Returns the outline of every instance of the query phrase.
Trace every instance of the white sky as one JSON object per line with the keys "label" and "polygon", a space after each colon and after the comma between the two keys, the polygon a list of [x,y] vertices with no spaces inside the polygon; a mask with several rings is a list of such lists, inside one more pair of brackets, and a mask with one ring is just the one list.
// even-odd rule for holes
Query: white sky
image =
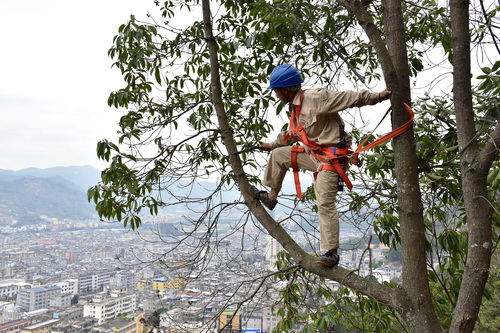
{"label": "white sky", "polygon": [[117,142],[117,123],[122,111],[106,106],[109,93],[122,87],[122,78],[117,68],[111,69],[112,60],[106,54],[118,29],[133,13],[139,19],[145,19],[148,11],[157,17],[159,13],[153,0],[89,0],[81,2],[65,0],[0,0],[0,27],[2,34],[0,57],[0,169],[18,170],[29,167],[47,168],[57,166],[91,165],[100,169],[108,165],[98,160],[95,151],[97,142],[104,138]]}
{"label": "white sky", "polygon": [[122,111],[106,106],[109,93],[122,87],[122,80],[118,68],[111,69],[112,60],[106,55],[119,28],[133,13],[138,18],[146,18],[147,12],[158,13],[153,0],[93,0],[81,1],[59,0],[0,0],[0,30],[2,34],[0,52],[0,169],[17,170],[28,167],[47,168],[57,166],[91,165],[98,168],[104,167],[106,163],[98,161],[95,152],[97,141],[106,138],[116,142],[117,123]]}
{"label": "white sky", "polygon": [[[0,28],[2,32],[0,54],[0,169],[18,170],[29,167],[47,168],[57,166],[91,165],[100,169],[106,167],[106,163],[98,160],[95,151],[97,142],[104,138],[117,142],[117,123],[122,111],[106,106],[109,93],[122,87],[123,81],[118,69],[111,69],[112,60],[106,54],[118,29],[133,13],[139,19],[145,19],[148,11],[158,18],[159,12],[153,0],[89,0],[81,2],[66,0],[0,0]],[[387,102],[377,108],[375,118],[379,119],[388,106]],[[375,92],[384,88],[368,87]],[[418,92],[418,87],[414,87],[414,92]]]}

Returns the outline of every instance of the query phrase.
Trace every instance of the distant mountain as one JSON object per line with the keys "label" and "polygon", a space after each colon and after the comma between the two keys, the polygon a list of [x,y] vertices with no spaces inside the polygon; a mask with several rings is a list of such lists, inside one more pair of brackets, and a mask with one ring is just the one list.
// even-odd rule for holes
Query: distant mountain
{"label": "distant mountain", "polygon": [[80,167],[58,167],[46,169],[30,168],[18,171],[0,170],[0,221],[9,222],[16,220],[23,224],[37,223],[43,220],[42,215],[51,218],[80,220],[90,218],[96,215],[94,206],[87,202],[86,189],[97,183],[100,177],[100,171],[89,166]]}
{"label": "distant mountain", "polygon": [[[90,166],[75,166],[71,167],[55,167],[46,169],[30,168],[17,171],[0,169],[0,224],[11,223],[14,219],[23,224],[37,223],[45,219],[40,216],[62,220],[67,219],[77,220],[95,218],[96,214],[94,205],[87,202],[86,192],[88,188],[98,183],[100,179],[100,171]],[[180,181],[173,186],[169,188],[169,192],[164,193],[163,198],[169,202],[177,203],[177,199],[172,197],[170,193],[180,196],[187,196],[193,200],[207,197],[219,185],[214,182],[204,181],[191,184],[187,181]],[[236,187],[231,188],[224,188],[220,194],[212,200],[218,201],[231,202],[241,199],[240,194]],[[176,213],[189,210],[185,205],[173,205],[162,209],[163,212]],[[284,192],[288,194],[296,193],[293,182],[285,181],[283,188]],[[189,209],[201,210],[205,207],[206,203],[201,202],[197,204],[191,203]],[[282,207],[278,206],[274,213],[282,213]],[[304,190],[308,182],[304,182],[303,186]]]}
{"label": "distant mountain", "polygon": [[60,177],[80,187],[86,191],[90,187],[96,184],[100,179],[101,172],[95,168],[90,166],[73,166],[69,167],[54,167],[45,169],[35,168],[28,168],[17,171],[5,170],[0,169],[0,180],[4,180],[11,179],[11,180],[29,177],[38,178],[43,178]]}

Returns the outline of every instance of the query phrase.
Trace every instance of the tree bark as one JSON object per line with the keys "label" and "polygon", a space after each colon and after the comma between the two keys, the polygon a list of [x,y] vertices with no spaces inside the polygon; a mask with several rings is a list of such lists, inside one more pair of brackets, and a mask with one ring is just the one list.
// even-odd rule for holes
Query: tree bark
{"label": "tree bark", "polygon": [[[412,301],[414,313],[406,316],[413,332],[439,332],[440,326],[433,305],[427,273],[426,250],[425,229],[417,163],[413,127],[406,132],[393,140],[398,199],[398,213],[400,218],[401,238],[401,244],[403,255],[403,288]],[[408,62],[403,14],[400,0],[387,0],[382,2],[384,7],[384,19],[386,30],[387,47],[396,71],[398,78],[399,89],[404,102],[411,106],[411,95]],[[393,128],[401,125],[406,119],[403,112],[393,113]]]}
{"label": "tree bark", "polygon": [[[492,204],[487,195],[487,175],[496,154],[492,149],[492,141],[484,148],[485,153],[481,154],[477,138],[478,134],[475,129],[471,82],[471,69],[469,21],[469,0],[451,0],[450,5],[450,11],[452,35],[453,65],[453,94],[455,111],[457,122],[457,133],[459,146],[463,196],[467,218],[468,234],[468,242],[467,259],[459,295],[453,316],[450,332],[472,332],[477,319],[486,282],[488,278],[492,247]],[[497,126],[495,133],[499,131]]]}
{"label": "tree bark", "polygon": [[[404,288],[392,288],[360,277],[353,272],[342,268],[326,269],[316,264],[314,258],[303,251],[284,229],[274,221],[260,203],[250,195],[248,182],[236,146],[224,107],[219,70],[217,43],[212,31],[212,19],[208,0],[202,0],[206,39],[210,57],[212,96],[223,142],[227,149],[235,180],[250,211],[266,229],[293,257],[297,266],[316,274],[339,282],[393,308],[400,313],[407,322],[412,332],[439,332],[441,328],[434,311],[427,276],[423,213],[418,178],[413,130],[408,131],[394,140],[397,185],[402,243],[404,257],[403,268]],[[474,326],[488,273],[491,248],[491,209],[483,209],[487,205],[486,176],[497,153],[500,134],[498,127],[481,155],[478,147],[474,127],[469,77],[468,89],[461,86],[465,77],[471,74],[467,66],[467,75],[455,73],[454,89],[459,139],[461,150],[464,197],[468,218],[470,237],[467,266],[452,326],[452,331],[471,331]],[[384,0],[389,48],[385,44],[380,33],[359,0],[339,0],[356,17],[368,36],[378,55],[388,89],[392,90],[393,127],[398,127],[407,120],[403,102],[410,103],[410,91],[401,4],[398,0]],[[454,54],[469,53],[461,49],[466,43],[460,37],[454,46]],[[452,4],[463,14],[465,0],[454,0]],[[468,29],[462,18],[457,16],[454,23]],[[455,59],[457,67],[466,60]]]}
{"label": "tree bark", "polygon": [[[425,239],[425,230],[417,166],[414,136],[412,127],[407,131],[393,140],[398,199],[398,212],[400,220],[401,240],[403,255],[403,289],[411,303],[409,307],[404,310],[403,316],[407,322],[412,332],[439,332],[441,328],[434,310],[427,274]],[[387,39],[387,45],[383,42],[381,34],[361,2],[353,0],[344,0],[340,2],[355,16],[369,38],[377,53],[388,89],[392,91],[391,103],[393,108],[392,119],[393,128],[397,128],[408,120],[402,103],[410,104],[411,96],[404,24],[400,0],[383,0]]]}

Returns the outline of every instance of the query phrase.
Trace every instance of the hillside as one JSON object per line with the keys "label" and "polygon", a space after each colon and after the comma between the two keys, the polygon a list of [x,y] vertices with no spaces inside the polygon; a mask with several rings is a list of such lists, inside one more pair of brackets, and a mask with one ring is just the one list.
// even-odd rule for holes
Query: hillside
{"label": "hillside", "polygon": [[100,178],[100,171],[90,166],[72,166],[70,167],[54,167],[45,169],[35,168],[28,168],[16,171],[0,169],[0,181],[11,180],[23,178],[43,178],[60,177],[70,182],[86,191],[90,187],[96,184]]}
{"label": "hillside", "polygon": [[[87,202],[86,190],[99,182],[100,178],[100,171],[90,166],[76,166],[74,167],[57,167],[45,169],[31,168],[16,171],[0,169],[0,225],[8,225],[16,221],[20,224],[35,224],[50,218],[77,220],[83,220],[97,217],[94,205]],[[191,187],[187,181],[181,181],[170,189],[177,195],[185,195],[193,199],[206,197],[218,184],[211,182],[194,183]],[[189,214],[189,209],[183,205],[178,205],[177,199],[165,192],[163,199],[177,204],[162,208],[162,213],[181,214]],[[226,202],[240,201],[240,195],[236,188],[224,190],[222,196],[217,198]],[[293,182],[284,181],[284,193],[293,194],[295,190]],[[188,208],[202,210],[205,204],[202,202],[197,204],[193,203]],[[277,214],[282,213],[283,207],[279,205],[273,213]],[[308,182],[303,183],[304,188]]]}
{"label": "hillside", "polygon": [[9,224],[15,221],[21,224],[30,224],[43,221],[42,216],[50,218],[79,220],[91,218],[96,215],[93,206],[86,201],[86,189],[93,184],[96,184],[99,178],[99,171],[91,167],[85,166],[83,167],[61,167],[46,169],[29,168],[18,171],[0,170],[0,224]]}

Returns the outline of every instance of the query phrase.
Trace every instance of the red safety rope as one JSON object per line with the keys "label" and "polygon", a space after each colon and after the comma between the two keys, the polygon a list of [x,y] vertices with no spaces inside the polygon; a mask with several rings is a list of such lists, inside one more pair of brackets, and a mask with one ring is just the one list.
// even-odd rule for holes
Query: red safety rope
{"label": "red safety rope", "polygon": [[297,153],[301,153],[306,152],[304,148],[297,145],[293,145],[291,148],[291,166],[293,171],[296,190],[297,195],[299,199],[302,199],[302,193],[300,184],[299,173],[300,170],[297,163]]}
{"label": "red safety rope", "polygon": [[357,165],[358,159],[358,154],[363,151],[373,148],[386,142],[393,138],[398,136],[408,130],[412,124],[414,119],[414,113],[411,107],[405,103],[404,105],[409,119],[406,123],[390,132],[389,132],[365,146],[366,143],[373,134],[373,133],[378,127],[389,113],[392,109],[392,107],[389,108],[379,123],[371,133],[363,141],[357,148],[353,155],[353,163]]}

